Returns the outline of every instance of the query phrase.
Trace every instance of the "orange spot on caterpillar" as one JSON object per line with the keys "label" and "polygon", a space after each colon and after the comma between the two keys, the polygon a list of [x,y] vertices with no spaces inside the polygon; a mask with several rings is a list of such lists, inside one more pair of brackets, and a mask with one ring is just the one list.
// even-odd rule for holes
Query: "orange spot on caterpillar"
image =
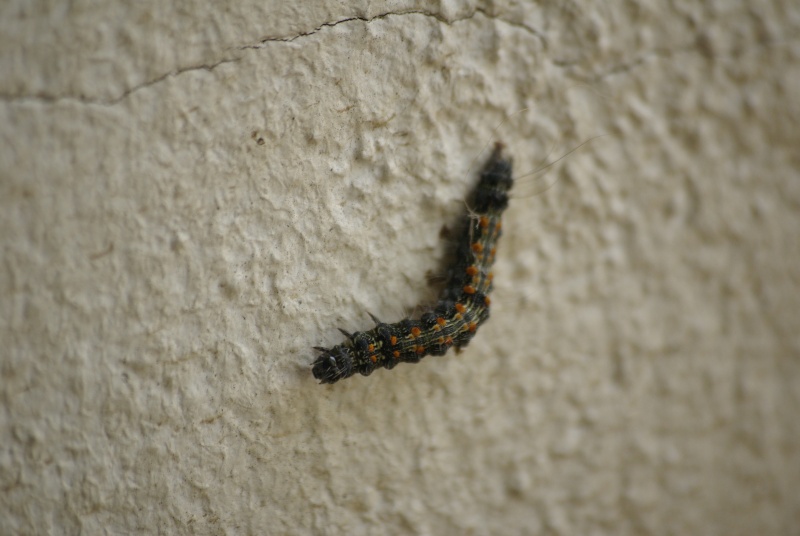
{"label": "orange spot on caterpillar", "polygon": [[397,344],[397,337],[393,335],[392,335],[390,339],[391,345],[393,346]]}
{"label": "orange spot on caterpillar", "polygon": [[374,351],[374,344],[369,344],[368,349],[369,353],[373,353]]}
{"label": "orange spot on caterpillar", "polygon": [[470,324],[469,322],[468,328],[470,332],[475,332],[477,329],[477,323],[473,322],[471,322]]}
{"label": "orange spot on caterpillar", "polygon": [[476,291],[475,288],[470,285],[467,285],[463,287],[463,291],[467,294],[473,295]]}
{"label": "orange spot on caterpillar", "polygon": [[489,224],[489,218],[485,216],[481,216],[483,217],[480,217],[479,222],[480,227],[485,228],[487,228]]}
{"label": "orange spot on caterpillar", "polygon": [[471,244],[471,248],[473,252],[477,253],[481,253],[483,250],[483,245],[478,242]]}
{"label": "orange spot on caterpillar", "polygon": [[422,354],[426,353],[426,350],[424,346],[417,346],[416,345],[415,350],[417,354]]}
{"label": "orange spot on caterpillar", "polygon": [[453,344],[453,340],[452,337],[447,337],[445,340],[445,344],[449,346]]}
{"label": "orange spot on caterpillar", "polygon": [[466,273],[470,276],[474,276],[478,274],[479,272],[478,268],[473,265],[466,267]]}
{"label": "orange spot on caterpillar", "polygon": [[492,281],[494,276],[493,273],[494,272],[489,272],[486,277],[487,281],[491,282]]}
{"label": "orange spot on caterpillar", "polygon": [[467,310],[466,309],[463,304],[460,303],[456,303],[455,306],[456,311],[459,313],[463,313]]}
{"label": "orange spot on caterpillar", "polygon": [[438,317],[436,321],[437,323],[440,327],[444,327],[447,323],[447,322],[444,318],[440,317]]}
{"label": "orange spot on caterpillar", "polygon": [[437,340],[438,344],[442,345],[446,342],[445,341],[444,337],[439,337]]}
{"label": "orange spot on caterpillar", "polygon": [[370,355],[370,360],[374,363],[378,362],[377,361],[377,356],[375,355]]}
{"label": "orange spot on caterpillar", "polygon": [[400,352],[396,350],[395,349],[392,354],[395,359],[399,359],[400,357]]}
{"label": "orange spot on caterpillar", "polygon": [[484,297],[484,302],[487,307],[491,305],[491,300],[489,296],[488,295]]}
{"label": "orange spot on caterpillar", "polygon": [[411,334],[412,338],[415,338],[420,336],[421,332],[421,330],[417,327],[413,327],[411,330]]}

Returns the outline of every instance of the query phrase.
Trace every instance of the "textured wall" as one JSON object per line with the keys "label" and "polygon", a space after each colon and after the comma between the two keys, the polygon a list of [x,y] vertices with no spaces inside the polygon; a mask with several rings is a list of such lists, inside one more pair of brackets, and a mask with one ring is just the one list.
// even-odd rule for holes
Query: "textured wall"
{"label": "textured wall", "polygon": [[[234,7],[211,2],[108,2],[104,5],[16,0],[0,6],[0,400],[0,533],[347,534],[800,534],[800,152],[800,10],[792,0],[735,4],[726,0],[601,6],[594,2],[425,2],[280,2],[244,2]],[[436,296],[425,276],[441,270],[445,244],[439,234],[463,209],[483,147],[497,137],[507,142],[520,176],[499,253],[493,315],[466,352],[318,387],[310,375],[311,346],[339,343],[338,326],[352,331],[372,327],[366,311],[393,322]],[[528,172],[601,134],[541,175],[522,177]]]}

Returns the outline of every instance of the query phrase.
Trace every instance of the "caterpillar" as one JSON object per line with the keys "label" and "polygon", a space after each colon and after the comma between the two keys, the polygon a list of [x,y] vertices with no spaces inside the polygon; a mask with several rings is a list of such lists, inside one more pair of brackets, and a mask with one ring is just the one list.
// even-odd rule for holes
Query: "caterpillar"
{"label": "caterpillar", "polygon": [[417,320],[405,319],[392,324],[383,323],[370,313],[377,326],[369,331],[350,333],[340,329],[346,338],[344,342],[331,348],[314,347],[320,354],[312,364],[312,375],[323,384],[332,384],[358,373],[367,376],[378,368],[392,369],[400,362],[417,363],[426,355],[442,356],[453,346],[457,351],[466,347],[478,329],[489,317],[493,274],[491,270],[495,257],[496,244],[501,234],[501,217],[508,204],[508,193],[513,185],[512,172],[512,160],[503,156],[503,144],[498,142],[480,174],[479,181],[471,196],[470,207],[465,214],[462,234],[456,243],[454,261],[448,272],[449,279],[436,305]]}

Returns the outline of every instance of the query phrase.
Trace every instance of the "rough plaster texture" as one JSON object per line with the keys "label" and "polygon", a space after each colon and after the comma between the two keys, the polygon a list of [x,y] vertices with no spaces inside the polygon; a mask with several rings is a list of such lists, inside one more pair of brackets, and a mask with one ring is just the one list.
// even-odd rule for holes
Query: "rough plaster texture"
{"label": "rough plaster texture", "polygon": [[[795,2],[512,2],[279,2],[140,2],[72,3],[17,0],[0,7],[0,367],[0,533],[339,534],[800,534],[800,104],[800,13]],[[335,345],[341,338],[334,328],[370,328],[367,310],[391,322],[436,296],[425,276],[440,269],[445,245],[438,233],[461,212],[484,146],[496,137],[508,142],[520,175],[602,133],[542,175],[520,178],[499,254],[494,314],[467,351],[324,387],[310,377],[311,345]]]}

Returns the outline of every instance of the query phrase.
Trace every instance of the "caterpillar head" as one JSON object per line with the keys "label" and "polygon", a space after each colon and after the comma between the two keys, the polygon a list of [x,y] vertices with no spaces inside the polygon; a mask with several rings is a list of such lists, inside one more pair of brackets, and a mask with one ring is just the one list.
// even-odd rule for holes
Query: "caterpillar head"
{"label": "caterpillar head", "polygon": [[312,371],[314,377],[319,380],[321,384],[331,384],[348,377],[353,374],[353,358],[348,348],[342,345],[338,345],[330,349],[314,347],[323,353],[313,362]]}

